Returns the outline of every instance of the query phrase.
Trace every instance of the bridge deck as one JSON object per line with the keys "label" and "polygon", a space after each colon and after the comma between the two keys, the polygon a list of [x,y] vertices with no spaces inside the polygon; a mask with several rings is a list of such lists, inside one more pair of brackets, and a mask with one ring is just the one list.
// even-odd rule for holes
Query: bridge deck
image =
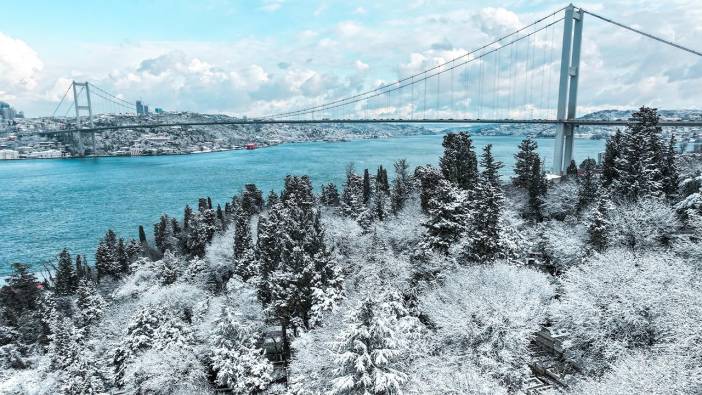
{"label": "bridge deck", "polygon": [[[308,120],[250,119],[246,120],[237,120],[190,122],[137,124],[101,126],[90,128],[51,130],[36,132],[42,134],[58,134],[80,132],[99,132],[107,130],[134,129],[145,129],[162,127],[183,126],[244,125],[287,124],[357,124],[380,123],[429,124],[547,124],[568,124],[578,126],[625,126],[631,122],[624,120],[600,120],[578,119],[565,121],[544,119],[519,120],[515,119],[332,119]],[[702,127],[702,120],[696,121],[671,121],[661,120],[658,125],[664,127]]]}

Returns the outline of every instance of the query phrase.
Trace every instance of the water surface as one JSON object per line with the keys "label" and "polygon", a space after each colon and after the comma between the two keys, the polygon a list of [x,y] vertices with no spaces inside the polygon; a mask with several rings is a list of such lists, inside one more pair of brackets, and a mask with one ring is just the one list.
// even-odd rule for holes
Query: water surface
{"label": "water surface", "polygon": [[[137,226],[143,224],[149,236],[161,213],[181,216],[185,203],[196,206],[198,197],[210,196],[214,203],[224,204],[247,183],[255,183],[267,193],[271,188],[279,190],[286,174],[310,175],[315,186],[332,181],[340,185],[343,180],[345,166],[352,161],[360,171],[367,167],[373,173],[380,163],[387,168],[392,179],[392,163],[397,159],[406,158],[412,167],[422,164],[436,164],[442,151],[440,135],[330,143],[322,142],[287,144],[251,151],[233,151],[203,154],[151,157],[125,157],[85,159],[0,161],[0,276],[8,273],[10,262],[25,262],[39,269],[42,261],[52,260],[64,246],[73,253],[87,254],[89,261],[93,263],[96,244],[107,229],[112,227],[122,238],[137,237]],[[509,175],[520,137],[473,136],[477,149],[492,143],[495,156],[506,165],[502,174]],[[604,140],[576,140],[575,156],[578,161],[590,157],[596,158],[603,149]],[[538,139],[539,151],[550,168],[554,139]]]}

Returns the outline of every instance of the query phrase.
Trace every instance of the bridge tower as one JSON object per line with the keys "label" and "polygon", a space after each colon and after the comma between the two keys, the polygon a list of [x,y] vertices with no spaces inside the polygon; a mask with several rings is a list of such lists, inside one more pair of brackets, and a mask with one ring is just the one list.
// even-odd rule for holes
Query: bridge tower
{"label": "bridge tower", "polygon": [[557,110],[557,120],[564,121],[557,126],[552,169],[554,174],[563,174],[572,159],[574,142],[574,125],[566,122],[575,119],[576,115],[578,82],[580,71],[580,58],[584,12],[571,4],[565,9],[563,40]]}
{"label": "bridge tower", "polygon": [[[73,81],[72,85],[74,100],[74,104],[76,120],[76,127],[78,130],[81,126],[81,111],[87,111],[89,127],[94,127],[90,91],[90,87],[88,82],[79,82]],[[77,141],[75,149],[77,149],[81,156],[84,156],[85,150],[83,139],[83,132],[77,132],[77,139],[73,139]],[[95,154],[95,135],[93,131],[91,134],[93,155]],[[82,100],[80,99],[84,91],[85,105],[81,105]]]}

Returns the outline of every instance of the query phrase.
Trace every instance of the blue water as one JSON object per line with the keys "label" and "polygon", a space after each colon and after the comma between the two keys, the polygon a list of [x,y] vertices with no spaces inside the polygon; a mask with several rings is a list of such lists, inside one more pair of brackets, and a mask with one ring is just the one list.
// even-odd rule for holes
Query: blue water
{"label": "blue water", "polygon": [[[92,263],[97,242],[107,229],[112,228],[123,238],[137,237],[138,225],[143,225],[149,236],[161,213],[180,216],[186,203],[196,207],[198,197],[210,196],[214,203],[224,204],[247,183],[256,183],[266,194],[272,188],[279,190],[286,174],[309,174],[316,187],[330,181],[342,183],[345,166],[352,160],[359,171],[367,167],[373,172],[380,163],[388,169],[392,178],[392,163],[399,158],[406,158],[412,167],[423,164],[436,164],[441,153],[441,135],[411,137],[332,143],[324,142],[289,144],[251,151],[234,151],[205,154],[151,157],[124,157],[89,159],[0,161],[0,276],[8,273],[10,262],[25,262],[40,270],[41,262],[52,260],[64,246],[74,253],[86,254]],[[505,175],[511,174],[510,166],[521,138],[474,136],[474,142],[478,148],[492,143],[495,156],[507,165],[503,170]],[[603,150],[604,140],[577,140],[575,156],[579,161],[589,156],[594,158]],[[553,139],[539,139],[539,149],[549,167],[553,149]]]}

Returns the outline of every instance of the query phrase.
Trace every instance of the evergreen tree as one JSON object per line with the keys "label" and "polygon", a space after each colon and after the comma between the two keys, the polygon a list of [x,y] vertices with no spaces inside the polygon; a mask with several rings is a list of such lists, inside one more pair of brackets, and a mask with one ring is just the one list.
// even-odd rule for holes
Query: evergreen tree
{"label": "evergreen tree", "polygon": [[379,181],[381,188],[386,195],[386,196],[390,194],[390,187],[386,169],[381,165],[380,165],[377,172],[376,179],[377,180]]}
{"label": "evergreen tree", "polygon": [[102,278],[108,275],[115,276],[114,268],[116,267],[117,257],[117,238],[114,232],[110,229],[106,233],[104,237],[99,243],[96,251],[95,266],[97,273],[97,277],[98,281]]}
{"label": "evergreen tree", "polygon": [[352,165],[348,165],[346,173],[346,180],[341,198],[341,211],[345,216],[355,218],[364,210],[363,203],[363,179],[355,173]]}
{"label": "evergreen tree", "polygon": [[126,252],[128,259],[129,264],[133,263],[138,258],[143,254],[143,249],[139,242],[133,239],[131,239],[126,247]]}
{"label": "evergreen tree", "polygon": [[515,176],[512,181],[515,186],[522,188],[528,188],[530,180],[532,176],[534,164],[539,160],[537,149],[538,147],[536,141],[531,138],[527,138],[518,146],[519,150],[517,154],[515,154],[515,163],[514,168]]}
{"label": "evergreen tree", "polygon": [[387,202],[386,204],[387,198],[386,194],[383,189],[382,183],[376,179],[375,188],[375,192],[372,196],[373,203],[372,212],[372,217],[380,221],[384,221],[387,216]]}
{"label": "evergreen tree", "polygon": [[74,362],[66,368],[62,378],[61,391],[62,394],[80,395],[97,394],[102,394],[107,393],[107,386],[108,380],[99,363],[92,352],[88,352],[85,350],[81,350],[80,354]]}
{"label": "evergreen tree", "polygon": [[613,192],[619,197],[630,200],[635,200],[647,196],[663,196],[663,165],[664,149],[660,137],[661,129],[658,125],[659,117],[655,109],[643,107],[638,111],[632,114],[632,118],[622,139],[621,152],[615,163],[616,177],[612,183]]}
{"label": "evergreen tree", "polygon": [[142,225],[139,225],[138,234],[139,232],[139,240],[142,245],[147,245],[147,240],[144,229]]}
{"label": "evergreen tree", "polygon": [[212,210],[213,208],[211,199],[208,195],[207,200],[207,209]]}
{"label": "evergreen tree", "polygon": [[330,184],[323,185],[321,190],[320,201],[323,205],[330,207],[338,207],[340,204],[340,198],[338,190],[334,183],[328,183]]}
{"label": "evergreen tree", "polygon": [[5,308],[0,310],[0,318],[10,326],[15,326],[19,325],[22,318],[26,313],[36,310],[39,306],[39,300],[41,293],[38,280],[34,274],[29,270],[29,266],[21,263],[11,263],[12,272],[5,280],[6,284],[0,288],[0,305]]}
{"label": "evergreen tree", "polygon": [[222,227],[223,228],[224,228],[225,218],[221,207],[220,204],[217,204],[216,212],[216,216],[218,220]]}
{"label": "evergreen tree", "polygon": [[594,178],[595,165],[594,160],[585,160],[582,165],[582,173],[581,180],[579,184],[578,197],[577,210],[581,211],[597,199],[598,192],[598,188]]}
{"label": "evergreen tree", "polygon": [[437,192],[429,210],[429,220],[421,225],[427,229],[423,243],[423,248],[428,249],[433,249],[445,254],[448,254],[450,247],[459,240],[465,228],[465,222],[468,214],[467,212],[466,193],[447,180],[441,178],[437,188]]}
{"label": "evergreen tree", "polygon": [[199,198],[198,201],[198,211],[201,213],[209,209],[208,198]]}
{"label": "evergreen tree", "polygon": [[87,268],[87,261],[84,265],[82,256],[80,255],[76,255],[76,259],[75,263],[76,269],[76,286],[78,285],[81,280],[88,277]]}
{"label": "evergreen tree", "polygon": [[264,200],[262,195],[262,191],[254,184],[246,184],[242,192],[241,197],[241,208],[246,215],[250,218],[254,214],[260,213],[264,206]]}
{"label": "evergreen tree", "polygon": [[127,251],[123,238],[119,238],[116,250],[116,257],[115,266],[112,270],[116,273],[127,274],[129,271],[130,260]]}
{"label": "evergreen tree", "polygon": [[617,130],[614,135],[608,137],[606,144],[605,152],[603,157],[601,183],[604,188],[608,188],[614,180],[618,178],[618,172],[617,174],[616,164],[621,155],[622,135],[621,131]]}
{"label": "evergreen tree", "polygon": [[180,261],[174,254],[167,250],[164,254],[161,260],[157,261],[156,264],[157,271],[161,280],[161,285],[167,285],[175,283],[180,273],[181,266]]}
{"label": "evergreen tree", "polygon": [[399,355],[399,343],[395,331],[397,317],[393,311],[384,304],[375,302],[369,297],[363,300],[352,316],[347,329],[343,334],[343,338],[336,360],[339,367],[333,380],[333,394],[402,394],[401,386],[407,379],[406,375],[394,368]]}
{"label": "evergreen tree", "polygon": [[588,228],[589,239],[588,242],[596,251],[603,252],[608,247],[608,232],[610,223],[608,218],[608,214],[611,209],[612,204],[608,196],[604,195],[599,199],[596,210],[594,212],[594,216]]}
{"label": "evergreen tree", "polygon": [[363,188],[362,193],[363,199],[363,204],[367,206],[369,205],[371,197],[371,182],[369,173],[368,169],[364,169],[363,182]]}
{"label": "evergreen tree", "polygon": [[254,258],[252,240],[249,224],[249,218],[246,212],[239,208],[235,212],[234,250],[233,257],[234,261],[235,273],[239,275],[245,282],[256,274],[254,262]]}
{"label": "evergreen tree", "polygon": [[444,149],[444,153],[440,160],[439,165],[444,178],[455,184],[460,188],[467,190],[473,190],[478,179],[477,158],[472,145],[472,141],[466,132],[461,132],[457,134],[451,133],[444,136],[442,145]]}
{"label": "evergreen tree", "polygon": [[426,213],[428,213],[433,200],[435,200],[439,182],[443,179],[441,171],[429,165],[426,166],[420,166],[415,169],[415,178],[419,180],[420,188],[420,203],[422,210]]}
{"label": "evergreen tree", "polygon": [[233,315],[227,308],[223,308],[212,337],[211,338],[211,356],[212,370],[216,373],[215,381],[218,385],[227,387],[235,394],[247,395],[265,390],[272,380],[273,366],[265,357],[262,350],[256,347],[256,337],[249,329],[238,323]]}
{"label": "evergreen tree", "polygon": [[76,301],[76,305],[78,312],[78,321],[82,327],[88,326],[98,321],[102,316],[106,305],[105,300],[101,297],[92,281],[83,278],[80,283],[76,292],[78,296]]}
{"label": "evergreen tree", "polygon": [[676,161],[676,143],[675,136],[671,135],[670,139],[667,146],[662,171],[663,178],[662,185],[663,192],[668,199],[671,200],[675,199],[678,195],[679,179],[679,173]]}
{"label": "evergreen tree", "polygon": [[159,223],[154,224],[154,243],[158,250],[162,253],[171,248],[169,241],[172,236],[170,232],[170,223],[169,218],[166,214],[162,214]]}
{"label": "evergreen tree", "polygon": [[268,195],[267,200],[266,207],[270,209],[273,206],[279,202],[279,198],[275,191],[273,190],[271,190]]}
{"label": "evergreen tree", "polygon": [[398,214],[405,206],[410,196],[411,190],[411,181],[408,173],[409,165],[405,159],[400,159],[394,163],[395,171],[395,177],[391,194],[391,207],[393,214]]}
{"label": "evergreen tree", "polygon": [[[182,230],[177,219],[174,217],[172,218],[171,219],[171,229],[173,236],[177,238],[181,232]],[[219,204],[218,207],[219,209]]]}
{"label": "evergreen tree", "polygon": [[578,173],[578,168],[576,164],[575,160],[571,160],[569,165],[566,170],[566,177],[569,178],[577,179]]}
{"label": "evergreen tree", "polygon": [[186,205],[185,209],[184,210],[183,225],[183,229],[187,231],[189,228],[190,222],[192,218],[193,213],[192,210],[189,205]]}
{"label": "evergreen tree", "polygon": [[289,357],[289,340],[287,334],[288,329],[307,328],[314,326],[321,312],[331,307],[340,296],[342,281],[331,252],[327,247],[318,209],[315,205],[310,178],[287,176],[281,204],[274,206],[265,222],[266,229],[259,226],[259,262],[260,269],[259,296],[265,307],[268,314],[279,322],[283,335],[283,354]]}
{"label": "evergreen tree", "polygon": [[70,318],[62,316],[55,308],[50,313],[49,321],[50,331],[48,352],[50,359],[50,366],[52,370],[64,370],[79,359],[80,348],[79,341],[80,335]]}
{"label": "evergreen tree", "polygon": [[540,222],[543,218],[543,210],[544,198],[547,192],[547,181],[544,173],[541,167],[541,159],[537,156],[532,160],[531,174],[528,180],[527,186],[528,192],[528,201],[525,216],[534,221]]}
{"label": "evergreen tree", "polygon": [[164,320],[164,315],[162,310],[158,309],[151,305],[147,305],[140,308],[130,320],[127,327],[127,332],[122,341],[115,351],[113,359],[114,371],[114,379],[118,387],[122,387],[125,370],[130,359],[137,354],[152,347],[154,340],[154,334]]}
{"label": "evergreen tree", "polygon": [[479,262],[485,262],[493,260],[499,255],[501,248],[501,230],[500,221],[504,197],[499,176],[499,170],[504,165],[494,159],[491,149],[492,145],[488,144],[484,149],[481,158],[481,166],[483,170],[477,190],[470,230],[468,235],[469,239],[468,256],[472,259]]}
{"label": "evergreen tree", "polygon": [[75,291],[76,287],[77,278],[69,252],[64,248],[59,255],[54,287],[56,294],[61,295],[70,295]]}

